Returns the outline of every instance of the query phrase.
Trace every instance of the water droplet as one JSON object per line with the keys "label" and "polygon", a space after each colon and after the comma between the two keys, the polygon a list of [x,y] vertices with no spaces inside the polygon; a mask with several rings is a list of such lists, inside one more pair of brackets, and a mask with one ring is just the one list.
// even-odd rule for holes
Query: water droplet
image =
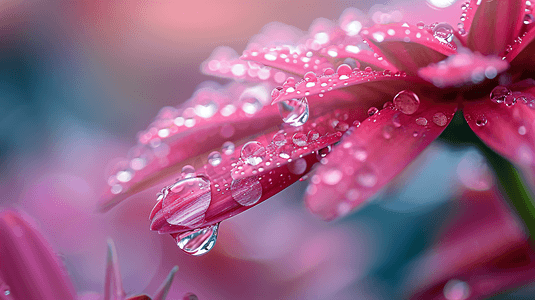
{"label": "water droplet", "polygon": [[444,297],[448,300],[465,300],[469,297],[471,292],[469,287],[467,283],[456,279],[451,279],[453,280],[448,281],[444,287],[443,291]]}
{"label": "water droplet", "polygon": [[487,120],[485,116],[482,115],[480,116],[476,119],[476,125],[480,127],[483,126],[485,126],[487,124]]}
{"label": "water droplet", "polygon": [[445,126],[447,123],[447,118],[445,114],[440,112],[438,112],[434,114],[432,119],[435,124],[439,126]]}
{"label": "water droplet", "polygon": [[219,165],[222,161],[222,157],[220,153],[216,151],[212,152],[208,155],[208,161],[210,165],[214,166],[214,167]]}
{"label": "water droplet", "polygon": [[318,139],[320,136],[319,132],[318,132],[315,130],[310,130],[307,135],[308,137],[308,141],[311,142],[312,142]]}
{"label": "water droplet", "polygon": [[505,97],[504,104],[509,107],[514,105],[515,103],[516,105],[517,99],[514,95],[508,95]]}
{"label": "water droplet", "polygon": [[218,231],[219,227],[219,222],[218,224],[212,225],[199,229],[198,229],[181,234],[176,237],[176,241],[179,248],[187,253],[191,255],[197,256],[202,255],[210,251],[214,246],[217,240]]}
{"label": "water droplet", "polygon": [[403,113],[409,115],[413,114],[418,110],[420,103],[419,97],[413,92],[408,90],[401,91],[394,97],[393,101],[395,108],[399,110]]}
{"label": "water droplet", "polygon": [[307,163],[305,159],[301,158],[299,159],[298,159],[289,163],[288,165],[288,169],[292,174],[299,175],[304,173],[307,167]]}
{"label": "water droplet", "polygon": [[225,155],[229,155],[233,154],[235,149],[235,145],[232,142],[228,141],[222,145],[222,151]]}
{"label": "water droplet", "polygon": [[231,194],[234,200],[241,205],[245,206],[249,206],[253,205],[259,201],[262,195],[262,186],[258,179],[255,175],[251,177],[249,177],[233,180],[231,184]]}
{"label": "water droplet", "polygon": [[317,151],[317,155],[316,155],[318,160],[320,160],[325,157],[331,152],[332,148],[330,145],[328,146],[323,148]]}
{"label": "water droplet", "polygon": [[534,16],[531,14],[527,14],[524,16],[523,23],[527,25],[532,24],[535,20]]}
{"label": "water droplet", "polygon": [[309,108],[307,99],[304,96],[303,98],[297,99],[286,100],[276,103],[278,104],[279,112],[284,122],[292,126],[301,126],[306,123],[309,117]]}
{"label": "water droplet", "polygon": [[428,122],[426,118],[422,117],[420,117],[416,119],[416,124],[423,126],[426,126]]}
{"label": "water droplet", "polygon": [[348,130],[349,126],[347,123],[343,122],[338,122],[334,128],[336,130],[340,131],[344,131]]}
{"label": "water droplet", "polygon": [[490,96],[491,101],[495,102],[496,103],[503,103],[508,95],[511,95],[511,91],[506,87],[502,86],[497,86],[491,91]]}
{"label": "water droplet", "polygon": [[385,125],[382,129],[382,134],[385,139],[390,139],[392,136],[394,129],[393,127],[389,125]]}
{"label": "water droplet", "polygon": [[279,154],[278,154],[280,158],[288,159],[290,158],[293,151],[293,146],[290,144],[286,144],[284,145],[278,149]]}
{"label": "water droplet", "polygon": [[388,101],[384,103],[383,108],[393,107],[393,102],[389,101]]}
{"label": "water droplet", "polygon": [[323,182],[329,185],[336,185],[342,178],[342,172],[334,167],[323,172],[322,176]]}
{"label": "water droplet", "polygon": [[317,81],[317,77],[315,73],[310,71],[310,72],[305,73],[304,77],[305,81],[310,82],[315,82]]}
{"label": "water droplet", "polygon": [[367,112],[370,117],[376,114],[379,110],[375,107],[370,107]]}
{"label": "water droplet", "polygon": [[242,147],[241,154],[241,159],[247,164],[255,166],[259,164],[265,159],[266,155],[266,150],[265,148],[260,142],[256,141],[252,141],[247,143]]}
{"label": "water droplet", "polygon": [[304,133],[298,132],[299,133],[295,133],[292,138],[294,144],[301,147],[306,145],[307,143],[307,137]]}
{"label": "water droplet", "polygon": [[283,132],[278,132],[273,136],[272,141],[276,146],[280,147],[287,143],[286,136],[287,135]]}
{"label": "water droplet", "polygon": [[356,119],[353,123],[353,127],[354,125],[357,129],[361,124],[361,122],[357,120]]}
{"label": "water droplet", "polygon": [[370,188],[376,185],[378,178],[375,171],[369,166],[365,163],[358,171],[357,169],[356,181],[362,186]]}
{"label": "water droplet", "polygon": [[351,66],[350,66],[346,64],[341,64],[337,69],[337,71],[338,75],[347,76],[349,76],[351,74],[352,70]]}
{"label": "water droplet", "polygon": [[195,172],[195,168],[193,166],[189,165],[186,165],[182,168],[181,172],[182,174],[182,178],[189,178],[194,176]]}
{"label": "water droplet", "polygon": [[178,181],[174,184],[166,188],[163,194],[162,208],[166,213],[166,219],[169,224],[193,227],[202,224],[206,212],[211,201],[211,196],[210,183],[209,179],[204,176],[197,176],[183,179]]}
{"label": "water droplet", "polygon": [[11,294],[10,290],[6,289],[4,292],[5,297],[6,296],[9,296]]}
{"label": "water droplet", "polygon": [[372,72],[373,69],[372,68],[368,66],[369,67],[365,67],[364,71],[367,72]]}
{"label": "water droplet", "polygon": [[416,22],[416,26],[420,29],[423,29],[425,25],[425,23],[421,21],[417,23]]}
{"label": "water droplet", "polygon": [[518,129],[518,133],[521,135],[525,135],[527,132],[527,130],[525,126],[520,126]]}
{"label": "water droplet", "polygon": [[453,31],[454,33],[453,27],[447,23],[439,23],[434,26],[433,31],[433,36],[438,40],[443,43],[448,43],[452,41],[454,36]]}

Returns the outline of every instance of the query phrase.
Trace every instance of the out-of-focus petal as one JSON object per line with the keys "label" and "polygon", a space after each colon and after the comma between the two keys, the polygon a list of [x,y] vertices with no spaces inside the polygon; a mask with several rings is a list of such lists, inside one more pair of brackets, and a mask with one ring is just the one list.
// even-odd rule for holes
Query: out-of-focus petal
{"label": "out-of-focus petal", "polygon": [[[482,299],[501,291],[531,282],[535,276],[535,252],[527,240],[527,236],[518,220],[505,205],[497,192],[493,190],[484,192],[468,192],[464,194],[459,202],[459,214],[446,227],[431,250],[412,266],[414,275],[407,284],[407,289],[413,291],[409,299]],[[456,294],[457,298],[452,296]]]}
{"label": "out-of-focus petal", "polygon": [[493,54],[498,55],[504,51],[507,45],[511,45],[520,33],[522,27],[525,14],[526,1],[522,0],[511,0],[489,1],[473,0],[469,2],[468,11],[476,11],[470,21],[464,23],[469,29],[466,41],[468,47],[474,51],[477,51],[485,55]]}
{"label": "out-of-focus petal", "polygon": [[[9,288],[9,299],[76,299],[76,294],[74,288],[65,271],[62,267],[56,255],[41,235],[36,229],[34,225],[28,222],[16,212],[10,211],[2,211],[0,215],[0,277]],[[6,297],[4,289],[2,292]]]}
{"label": "out-of-focus petal", "polygon": [[153,297],[153,300],[165,300],[169,291],[172,282],[175,274],[178,270],[178,266],[175,266],[170,272],[158,290]]}
{"label": "out-of-focus petal", "polygon": [[466,120],[470,127],[482,141],[498,153],[504,156],[515,163],[533,168],[535,165],[535,111],[530,106],[535,98],[535,83],[532,79],[515,85],[507,87],[511,93],[505,99],[510,106],[508,106],[504,103],[496,103],[490,100],[490,96],[487,96],[476,102],[466,102],[463,110]]}
{"label": "out-of-focus petal", "polygon": [[419,109],[411,115],[405,114],[391,107],[387,107],[366,120],[340,143],[326,159],[313,177],[312,182],[307,191],[306,205],[311,211],[324,219],[329,220],[346,214],[364,202],[386,184],[404,168],[428,145],[442,132],[451,120],[456,109],[456,104],[437,104],[429,103],[429,98],[434,96],[419,93],[418,98],[423,99]]}
{"label": "out-of-focus petal", "polygon": [[440,40],[432,33],[427,29],[407,24],[396,23],[398,24],[378,25],[362,31],[362,35],[369,40],[370,45],[374,51],[380,51],[384,56],[384,58],[399,69],[404,71],[411,75],[417,74],[417,70],[430,64],[438,62],[444,59],[448,56],[456,53],[457,46],[451,40],[453,37],[453,27],[450,33],[444,33]]}
{"label": "out-of-focus petal", "polygon": [[456,86],[458,87],[467,84],[478,84],[487,79],[493,79],[508,68],[508,63],[496,56],[484,56],[479,53],[474,53],[466,49],[461,49],[458,54],[453,55],[440,62],[431,64],[418,70],[418,74],[423,78],[437,86],[443,88]]}
{"label": "out-of-focus petal", "polygon": [[108,239],[108,245],[107,258],[105,279],[104,294],[104,300],[120,300],[125,299],[126,295],[123,289],[121,273],[120,272],[117,254],[114,242],[110,239]]}
{"label": "out-of-focus petal", "polygon": [[[330,150],[330,146],[337,142],[352,122],[363,117],[365,111],[352,109],[338,109],[306,123],[300,127],[284,127],[280,131],[277,126],[272,131],[261,135],[250,141],[242,141],[233,152],[222,153],[219,163],[215,165],[208,163],[201,167],[192,175],[194,179],[184,179],[186,185],[190,180],[195,184],[171,188],[168,195],[184,192],[194,195],[190,190],[200,195],[194,199],[180,197],[166,201],[166,192],[151,214],[151,230],[156,230],[160,233],[180,233],[212,225],[233,216],[262,202],[279,192],[306,174],[318,160]],[[244,149],[244,145],[255,146],[255,151],[248,155]]]}

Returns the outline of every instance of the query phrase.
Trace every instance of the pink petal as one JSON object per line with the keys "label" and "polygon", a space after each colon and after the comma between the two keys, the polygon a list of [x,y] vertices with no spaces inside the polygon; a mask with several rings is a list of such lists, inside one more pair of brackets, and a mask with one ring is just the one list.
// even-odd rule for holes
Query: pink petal
{"label": "pink petal", "polygon": [[493,54],[498,55],[504,51],[507,45],[511,45],[516,37],[517,38],[521,30],[525,13],[526,1],[509,0],[493,1],[488,1],[472,0],[469,5],[469,10],[472,9],[476,11],[471,21],[466,42],[469,48],[474,51],[477,51],[485,55]]}
{"label": "pink petal", "polygon": [[74,288],[54,251],[39,232],[34,224],[27,222],[29,218],[12,211],[2,211],[0,215],[0,266],[0,282],[4,287],[8,286],[10,293],[9,299],[76,299],[76,294]]}
{"label": "pink petal", "polygon": [[114,242],[110,239],[108,239],[108,245],[107,260],[105,280],[104,295],[104,300],[116,300],[125,299],[126,295],[123,289],[122,284],[122,278],[120,272],[118,260]]}
{"label": "pink petal", "polygon": [[478,84],[487,79],[493,79],[508,68],[507,62],[495,56],[484,56],[479,53],[473,53],[466,49],[461,49],[458,54],[452,55],[440,62],[431,64],[418,70],[418,75],[438,87],[444,88],[456,86],[458,87],[467,84]]}
{"label": "pink petal", "polygon": [[286,127],[281,130],[275,129],[254,139],[264,147],[261,161],[255,161],[256,166],[245,162],[246,158],[241,157],[240,151],[245,142],[238,144],[234,152],[222,155],[220,164],[214,166],[208,163],[197,170],[194,176],[201,176],[209,181],[210,187],[208,202],[209,206],[202,211],[190,210],[200,215],[200,223],[191,224],[187,223],[174,225],[168,222],[170,214],[167,208],[171,207],[173,214],[182,208],[174,203],[166,204],[165,198],[151,213],[151,230],[156,230],[160,233],[174,233],[178,234],[197,228],[201,228],[218,223],[258,204],[279,192],[306,174],[318,160],[317,151],[328,147],[338,141],[351,122],[363,116],[364,112],[360,110],[343,109],[345,110],[334,110],[327,114],[314,120],[310,120],[301,127],[295,128]]}
{"label": "pink petal", "polygon": [[145,295],[140,295],[136,296],[129,297],[125,300],[152,300],[149,296]]}
{"label": "pink petal", "polygon": [[366,120],[338,145],[317,170],[307,191],[306,205],[311,211],[324,219],[329,220],[346,214],[361,204],[391,180],[404,168],[445,129],[446,125],[450,122],[456,109],[456,104],[433,104],[428,101],[435,96],[422,90],[416,92],[421,101],[420,108],[413,114],[409,115],[402,113],[391,107],[387,107]]}
{"label": "pink petal", "polygon": [[237,53],[232,49],[228,47],[218,47],[213,52],[211,56],[201,65],[201,69],[204,74],[233,79],[240,81],[245,80],[249,82],[266,82],[277,85],[281,85],[289,75],[285,72],[273,69],[269,67],[265,67],[253,62],[248,62],[240,59]]}
{"label": "pink petal", "polygon": [[362,34],[369,42],[370,47],[375,51],[380,51],[385,59],[395,66],[400,70],[406,71],[408,74],[415,75],[418,69],[426,66],[431,63],[435,63],[444,59],[449,55],[455,54],[457,47],[452,41],[448,43],[439,41],[434,35],[424,28],[421,29],[412,25],[396,23],[398,24],[378,25],[362,31]]}
{"label": "pink petal", "polygon": [[[376,48],[376,52],[362,48],[354,44],[354,39],[348,39],[338,43],[337,43],[321,49],[320,53],[325,56],[336,58],[338,62],[343,62],[345,59],[350,58],[355,59],[358,63],[360,68],[371,67],[375,70],[389,70],[393,72],[400,71],[395,66],[388,61],[384,59],[382,53]],[[337,63],[336,67],[341,63]]]}
{"label": "pink petal", "polygon": [[[489,96],[483,97],[480,101],[474,102],[466,102],[463,110],[466,120],[470,127],[482,141],[498,153],[504,156],[510,160],[521,165],[533,168],[535,165],[535,111],[522,102],[521,97],[535,99],[535,83],[531,80],[516,85],[507,87],[514,93],[510,97],[516,98],[516,104],[508,107],[503,103],[498,104],[491,101]],[[527,88],[525,84],[532,86]]]}
{"label": "pink petal", "polygon": [[506,49],[504,58],[511,63],[512,67],[520,72],[524,70],[535,70],[535,60],[533,54],[535,51],[535,27],[532,27],[532,29],[524,34],[519,38],[515,39],[515,42],[510,46],[512,47]]}
{"label": "pink petal", "polygon": [[487,192],[469,192],[464,194],[458,208],[460,212],[456,219],[451,220],[431,250],[415,266],[415,276],[410,283],[418,293],[412,295],[409,299],[444,299],[444,293],[454,293],[446,285],[458,280],[465,282],[469,290],[469,296],[462,299],[482,299],[504,290],[514,288],[530,282],[535,278],[535,254],[520,223],[507,207],[496,191]]}
{"label": "pink petal", "polygon": [[310,71],[317,72],[329,67],[333,67],[327,58],[315,54],[311,51],[304,51],[288,46],[278,46],[280,47],[245,50],[241,58],[241,59],[256,62],[261,64],[267,66],[290,73],[295,74],[301,77],[306,73]]}
{"label": "pink petal", "polygon": [[178,266],[175,266],[170,272],[167,277],[166,279],[159,288],[157,292],[155,294],[152,300],[165,300],[169,291],[172,282],[175,274],[178,270]]}

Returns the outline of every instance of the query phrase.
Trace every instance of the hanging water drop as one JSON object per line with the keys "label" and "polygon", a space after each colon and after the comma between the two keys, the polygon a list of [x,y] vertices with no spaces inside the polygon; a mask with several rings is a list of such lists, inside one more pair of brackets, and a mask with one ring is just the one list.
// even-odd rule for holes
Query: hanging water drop
{"label": "hanging water drop", "polygon": [[448,43],[452,41],[453,39],[454,33],[453,35],[454,30],[453,30],[452,26],[447,23],[439,23],[434,26],[433,31],[433,36],[438,40],[443,43]]}
{"label": "hanging water drop", "polygon": [[249,206],[253,205],[259,201],[262,195],[262,186],[258,179],[255,175],[251,177],[249,177],[233,180],[231,184],[231,194],[234,200],[241,205],[245,206]]}
{"label": "hanging water drop", "polygon": [[328,146],[323,148],[317,151],[317,155],[316,156],[318,160],[320,160],[328,155],[331,151],[332,147],[330,145]]}
{"label": "hanging water drop", "polygon": [[188,254],[196,256],[202,255],[210,251],[214,246],[216,242],[219,228],[219,223],[216,224],[177,235],[176,240],[178,247]]}
{"label": "hanging water drop", "polygon": [[497,86],[491,91],[490,96],[491,101],[495,102],[496,103],[503,103],[508,95],[511,95],[511,91],[506,87],[502,86]]}
{"label": "hanging water drop", "polygon": [[414,113],[418,110],[420,103],[419,97],[413,92],[409,90],[402,90],[394,97],[393,101],[395,108],[405,114],[410,115]]}
{"label": "hanging water drop", "polygon": [[216,151],[212,151],[208,156],[208,161],[210,165],[214,166],[214,167],[219,165],[222,161],[222,157],[220,153]]}
{"label": "hanging water drop", "polygon": [[242,147],[241,154],[241,159],[247,164],[255,166],[259,164],[265,159],[266,155],[266,150],[264,146],[259,142],[256,141],[252,141],[247,143]]}
{"label": "hanging water drop", "polygon": [[309,108],[307,99],[304,96],[303,98],[297,99],[285,100],[277,103],[278,105],[279,112],[284,122],[292,126],[301,126],[306,123],[309,117]]}

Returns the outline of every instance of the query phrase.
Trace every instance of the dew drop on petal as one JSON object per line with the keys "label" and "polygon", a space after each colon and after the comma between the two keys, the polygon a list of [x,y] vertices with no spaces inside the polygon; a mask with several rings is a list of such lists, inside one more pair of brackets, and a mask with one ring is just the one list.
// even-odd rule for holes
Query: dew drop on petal
{"label": "dew drop on petal", "polygon": [[210,251],[214,246],[216,242],[219,228],[219,222],[218,224],[212,225],[202,228],[191,231],[181,234],[176,237],[176,241],[179,248],[185,252],[191,255],[197,256],[202,255]]}
{"label": "dew drop on petal", "polygon": [[479,116],[476,120],[476,125],[480,127],[485,126],[487,124],[487,120],[485,116]]}
{"label": "dew drop on petal", "polygon": [[305,97],[298,99],[285,100],[277,103],[280,114],[284,122],[292,126],[301,126],[306,123],[309,117],[309,108],[307,99]]}
{"label": "dew drop on petal", "polygon": [[315,82],[317,81],[317,77],[315,73],[313,72],[309,72],[305,73],[304,77],[305,81],[310,82]]}
{"label": "dew drop on petal", "polygon": [[287,135],[283,132],[278,132],[273,136],[272,141],[277,147],[280,147],[287,143],[286,136]]}
{"label": "dew drop on petal", "polygon": [[194,294],[189,292],[187,293],[183,296],[182,300],[199,300],[199,298]]}
{"label": "dew drop on petal", "polygon": [[527,14],[524,16],[523,23],[527,25],[531,24],[535,21],[535,17],[531,14]]}
{"label": "dew drop on petal", "polygon": [[336,185],[342,178],[342,172],[334,167],[323,172],[322,177],[323,182],[329,185]]}
{"label": "dew drop on petal", "polygon": [[409,115],[414,113],[418,110],[420,103],[419,97],[413,92],[408,90],[401,91],[394,97],[393,101],[395,108],[405,114]]}
{"label": "dew drop on petal", "polygon": [[188,226],[192,227],[200,225],[204,219],[205,213],[211,201],[211,195],[210,182],[208,178],[204,176],[197,176],[183,179],[166,188],[163,194],[164,196],[162,203],[163,209],[169,210],[169,214],[166,220],[169,224],[175,225]]}
{"label": "dew drop on petal", "polygon": [[418,117],[420,118],[417,118],[415,122],[417,122],[415,123],[422,126],[426,126],[428,122],[426,118],[422,117]]}
{"label": "dew drop on petal", "polygon": [[229,155],[233,154],[235,149],[235,145],[232,142],[228,141],[222,145],[222,151],[225,155]]}
{"label": "dew drop on petal", "polygon": [[495,102],[496,103],[503,103],[508,95],[511,95],[511,91],[506,87],[502,86],[497,86],[491,91],[490,96],[491,101]]}
{"label": "dew drop on petal", "polygon": [[265,159],[266,155],[266,150],[265,148],[260,142],[256,141],[252,141],[247,143],[242,147],[241,154],[241,159],[247,164],[255,166],[259,164]]}
{"label": "dew drop on petal", "polygon": [[194,176],[195,172],[195,168],[193,166],[189,165],[185,165],[181,170],[182,178],[189,178]]}
{"label": "dew drop on petal", "polygon": [[234,200],[241,205],[245,206],[249,206],[253,205],[259,201],[262,195],[262,186],[258,179],[255,175],[251,177],[249,177],[233,180],[231,184],[231,194]]}
{"label": "dew drop on petal", "polygon": [[454,30],[452,26],[447,23],[440,23],[436,25],[435,25],[433,29],[433,36],[438,40],[443,43],[448,43],[452,41],[453,39],[454,33],[453,35]]}
{"label": "dew drop on petal", "polygon": [[441,112],[438,112],[434,114],[432,119],[435,124],[439,126],[445,126],[447,123],[447,118],[445,114]]}
{"label": "dew drop on petal", "polygon": [[214,166],[214,167],[219,165],[222,161],[222,157],[220,153],[217,151],[213,151],[215,152],[211,152],[208,156],[208,161],[210,165]]}
{"label": "dew drop on petal", "polygon": [[379,110],[375,107],[370,107],[367,112],[370,117],[376,114]]}
{"label": "dew drop on petal", "polygon": [[423,29],[425,25],[425,23],[421,21],[417,23],[416,22],[416,26],[420,29]]}
{"label": "dew drop on petal", "polygon": [[278,149],[278,156],[285,159],[289,159],[290,158],[293,151],[293,146],[290,144],[286,144],[284,145]]}
{"label": "dew drop on petal", "polygon": [[292,138],[294,144],[301,147],[306,145],[307,143],[308,138],[307,137],[304,133],[298,132],[299,133],[295,133]]}
{"label": "dew drop on petal", "polygon": [[312,142],[318,139],[320,136],[319,132],[318,132],[315,130],[310,130],[307,135],[308,137],[308,141],[311,142]]}
{"label": "dew drop on petal", "polygon": [[507,95],[504,100],[504,104],[509,107],[509,106],[513,106],[517,102],[517,98],[513,95]]}
{"label": "dew drop on petal", "polygon": [[352,70],[351,66],[350,66],[347,64],[341,64],[337,69],[337,71],[338,75],[347,76],[349,76],[351,74]]}

